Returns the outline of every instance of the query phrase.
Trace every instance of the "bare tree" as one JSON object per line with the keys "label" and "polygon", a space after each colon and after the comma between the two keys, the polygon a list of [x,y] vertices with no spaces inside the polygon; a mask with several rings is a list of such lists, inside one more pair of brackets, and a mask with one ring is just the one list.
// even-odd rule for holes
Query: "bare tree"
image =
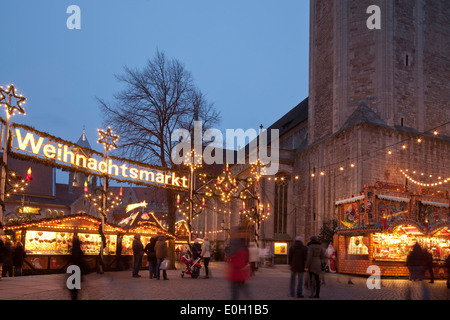
{"label": "bare tree", "polygon": [[[114,95],[113,103],[108,103],[101,99],[97,98],[104,117],[104,123],[112,128],[120,136],[119,148],[121,155],[139,161],[172,169],[176,168],[171,158],[172,150],[176,143],[170,140],[175,129],[186,129],[192,132],[194,119],[202,121],[204,130],[220,121],[220,116],[213,104],[208,102],[204,94],[195,86],[191,74],[187,71],[182,63],[175,59],[168,59],[163,52],[158,51],[153,58],[148,60],[145,66],[141,69],[124,68],[124,73],[116,76],[117,80],[125,85],[123,90]],[[175,218],[176,208],[174,191],[166,189],[169,229],[171,233],[175,233]],[[171,247],[174,252],[174,243]]]}

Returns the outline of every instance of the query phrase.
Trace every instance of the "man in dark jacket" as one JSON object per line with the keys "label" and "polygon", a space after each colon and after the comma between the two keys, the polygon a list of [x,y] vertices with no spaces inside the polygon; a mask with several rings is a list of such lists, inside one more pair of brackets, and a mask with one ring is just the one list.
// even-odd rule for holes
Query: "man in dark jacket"
{"label": "man in dark jacket", "polygon": [[2,276],[5,277],[7,276],[12,277],[13,275],[13,248],[11,244],[10,240],[7,239],[4,247],[3,258]]}
{"label": "man in dark jacket", "polygon": [[[296,298],[303,298],[302,292],[303,286],[303,274],[305,270],[305,265],[307,257],[308,252],[308,248],[303,245],[303,238],[300,236],[298,236],[294,244],[290,248],[288,254],[288,260],[291,270],[290,293],[293,298],[295,293],[296,293]],[[295,291],[295,280],[298,274],[297,288],[296,292]]]}
{"label": "man in dark jacket", "polygon": [[135,277],[140,277],[139,272],[140,268],[142,264],[142,260],[144,252],[143,244],[142,243],[140,239],[140,235],[138,233],[134,238],[132,246],[133,254],[133,272],[132,276]]}

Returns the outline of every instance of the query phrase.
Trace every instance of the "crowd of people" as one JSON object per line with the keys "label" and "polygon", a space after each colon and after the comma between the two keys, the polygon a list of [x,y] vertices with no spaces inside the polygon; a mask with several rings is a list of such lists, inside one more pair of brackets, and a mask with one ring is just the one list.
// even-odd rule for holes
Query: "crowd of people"
{"label": "crowd of people", "polygon": [[[434,283],[433,258],[432,252],[429,252],[427,248],[423,248],[417,243],[416,243],[407,257],[406,264],[408,268],[410,276],[409,275],[409,280],[414,281],[420,281],[424,279],[428,272],[430,280],[429,283]],[[450,255],[446,260],[445,265],[450,269]]]}
{"label": "crowd of people", "polygon": [[[331,242],[326,250],[316,236],[312,236],[306,246],[302,237],[297,236],[293,245],[289,248],[287,257],[291,272],[289,290],[292,297],[303,298],[303,288],[309,288],[311,293],[310,298],[320,298],[320,292],[321,284],[324,283],[323,272],[336,272],[336,253]],[[246,284],[248,278],[254,276],[263,256],[253,240],[248,244],[248,236],[245,229],[237,228],[232,232],[230,243],[226,251],[227,271],[227,278],[231,285],[231,299],[238,299],[242,293],[250,297]],[[132,277],[141,277],[139,273],[141,269],[143,257],[147,255],[150,279],[160,279],[161,271],[164,280],[168,280],[167,272],[168,254],[168,249],[165,236],[159,235],[152,238],[144,248],[139,235],[135,235],[132,246],[133,252],[133,258]],[[3,239],[0,235],[0,266],[2,270],[1,277],[21,276],[23,263],[26,256],[22,243],[18,240],[13,247],[9,239]],[[416,243],[407,257],[406,264],[409,270],[411,281],[419,281],[424,279],[427,271],[429,273],[430,283],[434,283],[433,258],[431,253]],[[210,278],[209,263],[214,249],[206,236],[201,245],[197,238],[189,248],[191,259],[203,262],[205,278]],[[71,263],[83,267],[83,253],[81,249],[81,244],[78,238],[74,235],[71,258]],[[450,256],[444,261],[449,274],[446,287],[450,288]]]}
{"label": "crowd of people", "polygon": [[23,245],[19,240],[15,242],[14,247],[10,240],[6,238],[5,241],[0,235],[0,267],[2,270],[0,280],[2,276],[3,277],[8,277],[16,276],[14,277],[22,276],[22,269],[24,261],[26,254]]}
{"label": "crowd of people", "polygon": [[[303,288],[306,284],[310,289],[311,293],[310,298],[320,298],[320,289],[322,280],[321,277],[322,272],[325,268],[325,265],[332,267],[332,262],[325,262],[327,258],[326,253],[321,244],[316,236],[312,236],[306,246],[304,245],[303,237],[297,236],[295,241],[288,253],[288,260],[291,270],[290,293],[291,297],[303,298]],[[305,282],[304,275],[306,272],[308,277]],[[332,260],[330,255],[329,260]],[[333,249],[332,254],[335,253]],[[333,272],[334,270],[329,270]]]}

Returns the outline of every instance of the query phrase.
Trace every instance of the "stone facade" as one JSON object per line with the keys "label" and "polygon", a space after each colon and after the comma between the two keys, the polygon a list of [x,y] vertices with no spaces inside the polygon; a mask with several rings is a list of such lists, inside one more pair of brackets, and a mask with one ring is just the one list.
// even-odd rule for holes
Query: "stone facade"
{"label": "stone facade", "polygon": [[[310,8],[310,57],[309,96],[267,129],[280,129],[280,168],[277,175],[263,178],[260,184],[261,203],[272,205],[270,217],[262,222],[258,235],[262,247],[273,247],[275,242],[291,242],[298,234],[308,240],[311,235],[318,235],[323,222],[338,217],[336,203],[338,199],[360,194],[366,185],[374,185],[377,181],[408,186],[410,192],[415,193],[420,187],[407,179],[400,170],[415,171],[414,179],[425,183],[442,182],[435,189],[450,191],[450,184],[442,181],[449,177],[450,131],[450,83],[448,79],[450,64],[448,57],[450,50],[450,8],[444,0],[342,0],[338,1],[312,0]],[[214,241],[226,241],[233,226],[245,224],[245,217],[238,214],[242,205],[239,200],[234,203],[224,205],[217,203],[217,209],[209,208],[206,215],[199,216],[195,230],[202,230]],[[366,10],[372,4],[381,8],[381,29],[369,30],[366,24],[369,15]],[[275,193],[285,189],[275,187],[282,182],[287,186],[287,200]],[[248,174],[248,168],[234,165],[233,170],[242,177]],[[367,261],[359,261],[360,269],[365,272]],[[277,207],[280,197],[286,203]],[[404,263],[402,268],[399,273],[404,274]],[[432,133],[437,127],[438,135]],[[280,229],[280,223],[287,228]],[[337,246],[345,245],[340,241]]]}
{"label": "stone facade", "polygon": [[[310,7],[310,54],[309,97],[267,129],[280,129],[281,164],[278,175],[264,178],[261,183],[261,202],[274,204],[277,179],[284,177],[289,189],[285,219],[287,227],[285,234],[274,233],[277,212],[272,212],[270,218],[262,223],[260,234],[263,246],[279,240],[293,239],[298,235],[308,238],[319,233],[323,222],[337,217],[336,199],[361,193],[366,185],[372,185],[379,181],[407,185],[412,192],[419,187],[407,180],[400,170],[416,171],[416,181],[437,182],[449,177],[450,127],[450,83],[448,79],[450,64],[448,57],[450,50],[450,9],[445,0],[342,0],[338,1],[312,0]],[[380,6],[381,13],[381,29],[368,30],[366,22],[370,16],[366,9],[372,5]],[[235,213],[239,210],[236,206],[229,219],[229,224],[238,224],[243,220]],[[435,189],[449,191],[450,183],[444,183]],[[437,127],[438,135],[432,133]]]}

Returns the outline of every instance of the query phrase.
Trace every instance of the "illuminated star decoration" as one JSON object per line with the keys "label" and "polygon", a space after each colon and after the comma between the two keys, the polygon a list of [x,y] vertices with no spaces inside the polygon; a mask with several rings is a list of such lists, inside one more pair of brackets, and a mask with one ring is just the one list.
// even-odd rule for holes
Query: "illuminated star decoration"
{"label": "illuminated star decoration", "polygon": [[[17,95],[14,85],[10,84],[6,90],[2,87],[0,87],[0,106],[4,106],[8,109],[7,110],[9,116],[13,116],[14,110],[16,110],[21,114],[25,114],[25,112],[21,104],[25,103],[26,98],[21,95]],[[16,100],[16,104],[14,104],[6,97],[14,97]]]}
{"label": "illuminated star decoration", "polygon": [[115,150],[117,148],[116,141],[118,140],[119,136],[112,133],[112,130],[109,126],[106,132],[102,130],[99,129],[98,131],[100,136],[101,136],[98,141],[98,143],[100,143],[104,144],[106,152],[107,150],[108,152],[112,146]]}

